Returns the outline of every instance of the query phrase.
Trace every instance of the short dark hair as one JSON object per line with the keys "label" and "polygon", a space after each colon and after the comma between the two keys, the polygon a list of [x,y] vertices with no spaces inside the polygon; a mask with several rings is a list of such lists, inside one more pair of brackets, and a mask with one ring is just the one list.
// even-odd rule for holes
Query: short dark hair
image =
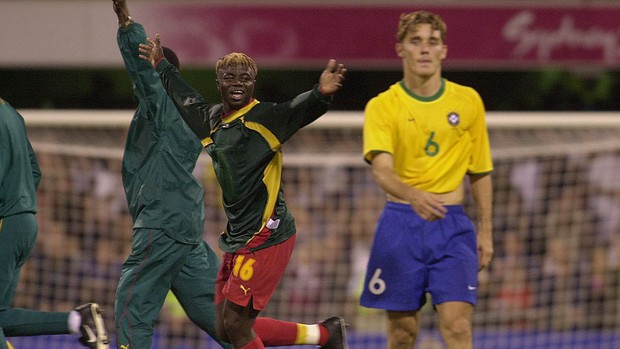
{"label": "short dark hair", "polygon": [[168,47],[162,46],[163,53],[165,58],[178,69],[180,69],[180,63],[178,58],[176,54],[173,50]]}

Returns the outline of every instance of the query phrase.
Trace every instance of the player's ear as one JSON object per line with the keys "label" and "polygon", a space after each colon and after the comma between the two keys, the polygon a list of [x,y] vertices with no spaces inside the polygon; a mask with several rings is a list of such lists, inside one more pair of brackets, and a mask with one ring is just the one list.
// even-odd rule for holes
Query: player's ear
{"label": "player's ear", "polygon": [[444,44],[443,47],[441,58],[441,59],[445,59],[447,57],[448,47],[448,46]]}
{"label": "player's ear", "polygon": [[395,50],[399,58],[404,58],[404,56],[402,52],[403,50],[402,44],[400,42],[395,44]]}

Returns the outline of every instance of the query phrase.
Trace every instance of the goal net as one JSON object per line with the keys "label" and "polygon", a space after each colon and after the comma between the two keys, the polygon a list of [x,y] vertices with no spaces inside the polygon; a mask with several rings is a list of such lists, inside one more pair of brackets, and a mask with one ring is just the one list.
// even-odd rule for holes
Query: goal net
{"label": "goal net", "polygon": [[[474,318],[476,348],[620,348],[620,115],[597,113],[489,113],[488,120],[494,160],[494,210],[495,258],[490,269],[480,273],[479,301]],[[88,301],[98,301],[104,309],[110,334],[114,337],[113,318],[114,295],[121,265],[129,252],[132,231],[120,177],[120,162],[131,111],[22,111],[43,173],[38,199],[39,238],[35,251],[23,270],[14,306],[61,312]],[[331,112],[297,134],[284,145],[284,173],[285,197],[298,225],[298,243],[286,274],[264,315],[290,321],[313,323],[334,315],[343,315],[350,324],[349,344],[354,348],[386,348],[384,313],[357,305],[374,227],[385,201],[362,158],[362,112]],[[163,308],[155,331],[154,348],[214,348],[218,346],[189,321],[172,295]],[[205,238],[215,249],[217,237],[226,223],[209,157],[203,151],[195,172],[206,188],[206,209]],[[442,348],[433,307],[427,306],[421,310],[422,331],[416,348]],[[75,337],[58,336],[51,338],[11,338],[14,348],[75,347]],[[465,205],[474,218],[471,201]]]}

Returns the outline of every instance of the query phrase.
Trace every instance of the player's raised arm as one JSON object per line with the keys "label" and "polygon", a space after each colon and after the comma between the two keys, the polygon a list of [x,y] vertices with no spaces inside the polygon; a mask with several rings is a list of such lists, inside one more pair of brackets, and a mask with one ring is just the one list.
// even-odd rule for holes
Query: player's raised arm
{"label": "player's raised arm", "polygon": [[[211,129],[209,117],[213,105],[207,103],[200,93],[184,81],[179,72],[166,58],[161,43],[160,35],[156,34],[155,39],[147,38],[148,44],[139,44],[140,58],[149,61],[157,71],[165,90],[170,98],[174,103],[182,118],[194,133],[202,142],[208,137]],[[166,64],[159,64],[165,60]]]}

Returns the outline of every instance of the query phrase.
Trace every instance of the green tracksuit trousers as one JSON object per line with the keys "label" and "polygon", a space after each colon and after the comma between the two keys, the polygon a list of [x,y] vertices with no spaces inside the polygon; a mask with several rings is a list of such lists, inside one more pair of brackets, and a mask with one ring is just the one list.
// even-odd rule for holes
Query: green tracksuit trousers
{"label": "green tracksuit trousers", "polygon": [[[11,307],[19,279],[21,268],[30,256],[37,240],[38,228],[34,213],[22,213],[0,218],[0,333],[7,337],[20,336],[30,336],[56,334],[70,334],[68,327],[68,312],[45,312]],[[0,349],[7,348],[5,339],[0,337]]]}
{"label": "green tracksuit trousers", "polygon": [[[151,347],[154,326],[169,291],[172,291],[190,319],[212,337],[216,339],[215,321],[215,283],[220,262],[214,251],[204,241],[197,245],[183,244],[167,236],[163,231],[154,229],[134,229],[131,254],[123,264],[117,291],[115,306],[115,325],[118,348],[147,349]],[[231,347],[226,343],[222,342],[223,347]]]}

